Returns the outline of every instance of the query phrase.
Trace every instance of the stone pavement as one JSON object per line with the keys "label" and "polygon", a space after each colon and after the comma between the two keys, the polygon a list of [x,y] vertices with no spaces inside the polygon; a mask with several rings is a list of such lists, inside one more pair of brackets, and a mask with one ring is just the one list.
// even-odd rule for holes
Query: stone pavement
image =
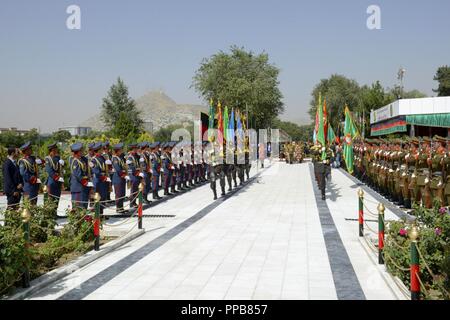
{"label": "stone pavement", "polygon": [[328,189],[326,203],[317,198],[317,189],[312,179],[310,163],[291,165],[275,162],[270,167],[260,172],[252,171],[253,179],[235,193],[214,202],[208,184],[146,210],[145,214],[176,215],[172,218],[154,219],[148,218],[144,219],[145,234],[121,248],[92,263],[33,295],[30,299],[394,299],[395,297],[380,275],[378,267],[374,265],[359,241],[357,222],[345,219],[357,217],[356,184],[339,170],[333,170],[333,177]]}

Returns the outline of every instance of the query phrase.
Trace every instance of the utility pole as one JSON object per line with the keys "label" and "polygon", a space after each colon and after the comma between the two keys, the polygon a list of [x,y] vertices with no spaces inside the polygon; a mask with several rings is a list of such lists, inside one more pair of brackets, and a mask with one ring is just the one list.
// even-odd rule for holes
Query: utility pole
{"label": "utility pole", "polygon": [[400,85],[399,90],[400,90],[399,94],[398,99],[402,99],[403,97],[403,84],[404,76],[407,70],[402,67],[401,66],[398,72],[398,79],[400,83]]}

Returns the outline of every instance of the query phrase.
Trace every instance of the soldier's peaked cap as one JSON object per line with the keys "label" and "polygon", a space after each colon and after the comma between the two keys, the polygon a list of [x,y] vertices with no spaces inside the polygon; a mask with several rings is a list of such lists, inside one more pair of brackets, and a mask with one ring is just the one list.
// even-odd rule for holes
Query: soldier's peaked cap
{"label": "soldier's peaked cap", "polygon": [[422,142],[428,143],[432,141],[431,140],[429,137],[426,136],[422,138]]}
{"label": "soldier's peaked cap", "polygon": [[31,146],[31,142],[29,141],[27,142],[20,147],[20,150],[23,151],[24,151],[30,148]]}
{"label": "soldier's peaked cap", "polygon": [[88,144],[88,149],[92,150],[95,145],[95,143],[93,142]]}
{"label": "soldier's peaked cap", "polygon": [[96,142],[92,148],[92,150],[96,151],[100,149],[101,149],[103,144],[101,142],[97,142],[97,144]]}
{"label": "soldier's peaked cap", "polygon": [[146,142],[142,142],[138,144],[138,148],[146,148],[148,145],[148,143]]}
{"label": "soldier's peaked cap", "polygon": [[440,142],[447,143],[448,141],[448,139],[440,136],[436,135],[433,139],[438,142]]}
{"label": "soldier's peaked cap", "polygon": [[107,142],[102,143],[102,146],[103,148],[108,147],[110,146],[110,142],[109,141],[105,141]]}
{"label": "soldier's peaked cap", "polygon": [[135,143],[130,143],[128,146],[129,149],[132,149],[137,148],[137,144]]}
{"label": "soldier's peaked cap", "polygon": [[83,146],[84,145],[80,142],[77,142],[71,145],[71,151],[73,152],[77,152],[81,150]]}
{"label": "soldier's peaked cap", "polygon": [[414,137],[410,138],[410,143],[414,144],[419,145],[420,142],[418,138],[417,137]]}
{"label": "soldier's peaked cap", "polygon": [[50,152],[51,150],[57,148],[57,144],[55,143],[53,143],[49,145],[48,144],[47,148]]}
{"label": "soldier's peaked cap", "polygon": [[114,150],[119,150],[123,149],[124,145],[123,143],[117,143],[119,144],[115,144],[113,147]]}

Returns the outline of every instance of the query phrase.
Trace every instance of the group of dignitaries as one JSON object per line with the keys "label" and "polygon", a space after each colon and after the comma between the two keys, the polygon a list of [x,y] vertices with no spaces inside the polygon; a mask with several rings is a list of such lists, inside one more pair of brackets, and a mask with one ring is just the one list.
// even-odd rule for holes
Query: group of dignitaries
{"label": "group of dignitaries", "polygon": [[360,179],[379,192],[391,201],[409,209],[416,205],[431,209],[437,200],[441,206],[450,206],[450,145],[448,139],[436,135],[433,139],[427,137],[419,138],[406,138],[406,140],[396,139],[391,140],[381,139],[365,139],[354,144],[355,164],[355,175]]}
{"label": "group of dignitaries", "polygon": [[[232,188],[232,179],[237,187],[236,175],[242,184],[245,180],[245,172],[248,180],[250,167],[247,152],[243,165],[226,164],[222,161],[217,161],[213,153],[206,154],[205,147],[209,142],[194,143],[178,142],[153,143],[145,142],[128,144],[126,153],[124,144],[120,143],[110,146],[109,142],[99,142],[87,144],[87,153],[82,143],[75,143],[70,146],[71,155],[66,163],[61,157],[57,143],[48,146],[48,154],[44,159],[34,156],[31,143],[27,142],[18,149],[8,147],[8,158],[3,166],[4,188],[9,207],[16,210],[23,195],[31,205],[36,205],[40,187],[44,184],[43,191],[48,194],[48,199],[58,206],[64,185],[64,172],[69,169],[70,175],[68,183],[71,195],[73,208],[88,208],[93,206],[95,192],[100,195],[101,212],[108,206],[115,204],[117,213],[128,213],[124,208],[124,201],[130,201],[130,208],[137,208],[139,189],[143,187],[143,202],[147,204],[151,203],[149,196],[151,192],[153,200],[160,200],[159,190],[163,189],[165,195],[171,195],[205,182],[209,179],[214,198],[217,200],[216,181],[220,181],[222,195],[225,195],[225,178],[228,178],[229,192]],[[114,189],[115,199],[111,201],[110,194]],[[130,188],[130,196],[126,196],[126,189]],[[38,177],[46,176],[44,183]],[[206,163],[207,155],[211,161]],[[47,174],[41,175],[42,169]]]}

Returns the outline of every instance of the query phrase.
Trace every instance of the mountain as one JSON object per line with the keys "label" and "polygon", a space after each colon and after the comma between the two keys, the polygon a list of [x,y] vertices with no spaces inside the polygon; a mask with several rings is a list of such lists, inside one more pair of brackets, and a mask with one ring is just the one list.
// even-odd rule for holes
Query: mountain
{"label": "mountain", "polygon": [[[190,122],[197,120],[200,120],[200,112],[208,113],[209,108],[205,106],[184,104],[178,104],[172,99],[164,93],[160,91],[151,91],[136,100],[137,109],[142,112],[141,116],[146,124],[147,130],[153,132],[170,124],[174,124]],[[81,123],[80,126],[92,127],[93,130],[100,131],[106,130],[99,114],[98,114]]]}

